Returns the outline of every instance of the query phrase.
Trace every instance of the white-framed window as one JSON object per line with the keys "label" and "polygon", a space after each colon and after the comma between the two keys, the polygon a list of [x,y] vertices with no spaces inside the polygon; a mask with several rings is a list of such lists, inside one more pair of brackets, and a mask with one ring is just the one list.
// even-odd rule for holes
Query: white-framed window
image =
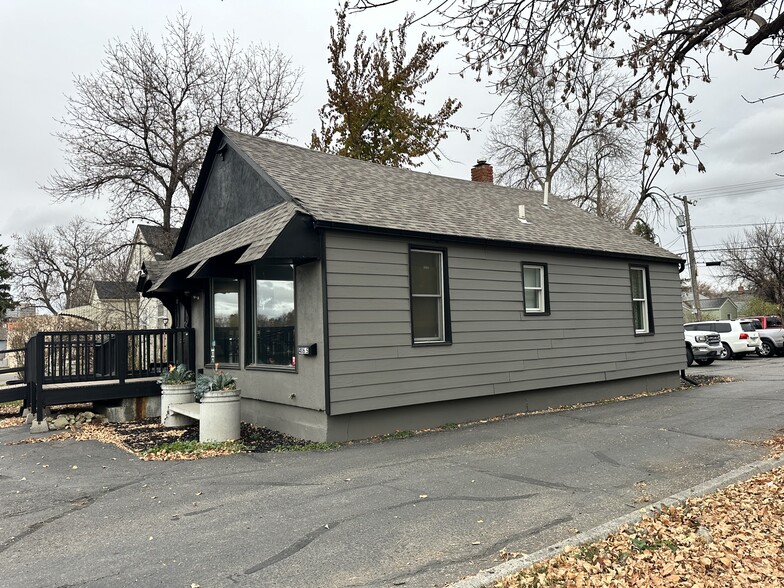
{"label": "white-framed window", "polygon": [[446,259],[444,250],[411,248],[409,254],[411,320],[413,344],[434,343],[450,343],[451,334],[448,317],[448,298],[445,293]]}
{"label": "white-framed window", "polygon": [[633,318],[634,334],[647,334],[653,332],[652,326],[651,307],[649,298],[650,294],[648,274],[648,268],[643,266],[630,266],[630,274]]}
{"label": "white-framed window", "polygon": [[522,266],[524,305],[524,310],[525,314],[549,314],[549,297],[547,279],[547,268],[546,264],[529,263],[523,262]]}

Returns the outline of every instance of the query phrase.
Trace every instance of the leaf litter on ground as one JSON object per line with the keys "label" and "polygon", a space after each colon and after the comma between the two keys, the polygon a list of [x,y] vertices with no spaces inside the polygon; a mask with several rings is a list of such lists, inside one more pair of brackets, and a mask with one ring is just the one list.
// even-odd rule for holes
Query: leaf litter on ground
{"label": "leaf litter on ground", "polygon": [[[637,524],[621,528],[603,540],[565,548],[561,554],[538,563],[496,583],[495,588],[637,587],[641,588],[687,586],[693,588],[745,587],[780,588],[784,583],[784,468],[776,468],[704,496],[691,498],[684,503],[653,512]],[[772,456],[784,455],[784,434],[762,443],[770,447]],[[519,555],[502,551],[501,560]]]}

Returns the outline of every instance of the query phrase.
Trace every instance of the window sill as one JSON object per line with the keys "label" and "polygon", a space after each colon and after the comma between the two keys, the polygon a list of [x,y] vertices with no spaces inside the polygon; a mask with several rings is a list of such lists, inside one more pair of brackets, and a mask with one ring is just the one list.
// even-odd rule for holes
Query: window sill
{"label": "window sill", "polygon": [[239,363],[230,363],[218,362],[217,364],[213,364],[209,363],[205,364],[204,371],[208,369],[215,372],[216,367],[214,366],[219,365],[218,370],[231,369],[240,369]]}
{"label": "window sill", "polygon": [[426,341],[421,342],[413,342],[411,347],[419,347],[442,346],[451,346],[453,342],[449,341],[432,341],[434,342]]}
{"label": "window sill", "polygon": [[297,366],[270,365],[260,364],[250,364],[245,367],[246,370],[251,371],[263,371],[274,372],[293,373],[297,373]]}
{"label": "window sill", "polygon": [[524,310],[523,312],[524,316],[550,316],[551,313],[548,311],[532,311]]}
{"label": "window sill", "polygon": [[655,333],[654,332],[650,332],[640,333],[635,332],[634,336],[637,337],[647,337],[655,335]]}

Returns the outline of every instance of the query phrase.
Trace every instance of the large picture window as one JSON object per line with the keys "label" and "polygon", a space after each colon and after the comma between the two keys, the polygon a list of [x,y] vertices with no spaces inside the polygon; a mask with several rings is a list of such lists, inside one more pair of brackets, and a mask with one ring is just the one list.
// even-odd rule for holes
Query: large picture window
{"label": "large picture window", "polygon": [[549,298],[547,274],[547,268],[545,264],[531,264],[523,262],[523,269],[524,314],[549,314]]}
{"label": "large picture window", "polygon": [[648,274],[648,269],[645,267],[630,266],[630,270],[631,290],[632,300],[633,322],[635,334],[647,334],[653,332],[652,315],[650,301],[650,292]]}
{"label": "large picture window", "polygon": [[240,337],[239,316],[239,281],[232,279],[213,279],[212,284],[212,297],[211,354],[211,362],[218,363],[239,364]]}
{"label": "large picture window", "polygon": [[294,366],[296,361],[295,332],[296,319],[295,306],[294,271],[292,266],[274,266],[257,264],[255,268],[255,322],[254,365]]}
{"label": "large picture window", "polygon": [[411,248],[410,253],[409,265],[410,273],[410,294],[412,333],[414,343],[448,343],[451,336],[448,315],[448,299],[445,293],[445,282],[446,268],[445,251],[417,249]]}

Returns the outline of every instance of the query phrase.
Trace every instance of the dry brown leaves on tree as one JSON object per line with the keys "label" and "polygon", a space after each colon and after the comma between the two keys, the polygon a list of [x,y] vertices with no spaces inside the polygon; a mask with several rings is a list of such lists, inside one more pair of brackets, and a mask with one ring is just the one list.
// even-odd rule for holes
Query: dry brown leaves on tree
{"label": "dry brown leaves on tree", "polygon": [[560,555],[533,566],[496,584],[496,588],[571,587],[653,587],[688,586],[692,588],[733,587],[781,587],[784,583],[784,500],[781,493],[784,488],[784,468],[756,475],[750,480],[735,484],[704,497],[690,499],[685,505],[670,507],[631,527],[622,529],[602,541],[568,548]]}

